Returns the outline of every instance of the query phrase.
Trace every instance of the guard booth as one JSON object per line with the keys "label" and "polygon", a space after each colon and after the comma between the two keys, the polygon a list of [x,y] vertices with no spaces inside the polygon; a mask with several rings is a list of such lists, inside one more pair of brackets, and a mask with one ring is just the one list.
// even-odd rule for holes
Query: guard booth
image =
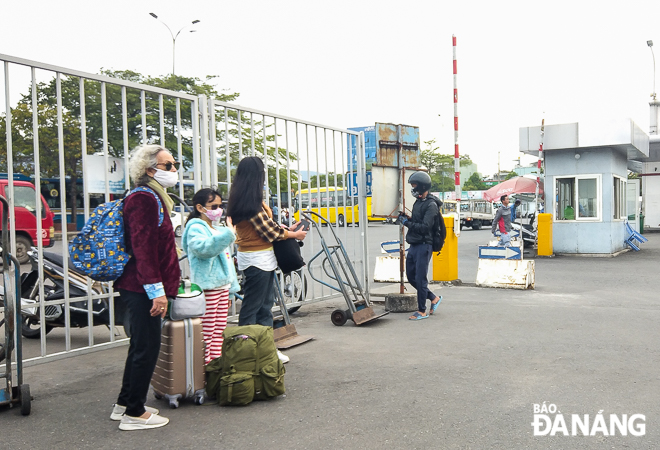
{"label": "guard booth", "polygon": [[[632,161],[648,157],[649,149],[649,136],[630,119],[619,120],[546,125],[543,145],[545,189],[546,194],[545,211],[553,215],[553,246],[556,254],[578,254],[613,255],[625,248],[625,222],[628,216],[628,203],[636,210],[635,198],[639,196],[634,189],[628,189],[627,173]],[[521,152],[537,157],[541,136],[541,127],[520,127],[519,143]],[[633,200],[627,203],[627,193]]]}
{"label": "guard booth", "polygon": [[660,230],[660,135],[658,135],[658,122],[660,114],[660,101],[654,98],[650,103],[650,125],[649,148],[648,158],[644,158],[640,159],[643,196],[642,207],[644,219],[638,231],[649,230],[657,231]]}

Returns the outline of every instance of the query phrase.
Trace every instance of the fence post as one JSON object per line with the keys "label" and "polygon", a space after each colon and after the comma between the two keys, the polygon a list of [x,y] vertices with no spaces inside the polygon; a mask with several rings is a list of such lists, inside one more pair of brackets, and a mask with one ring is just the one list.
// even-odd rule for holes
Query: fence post
{"label": "fence post", "polygon": [[201,149],[200,148],[201,156],[201,183],[202,187],[211,187],[210,169],[209,131],[208,102],[206,95],[199,95],[198,108],[198,117],[200,125]]}

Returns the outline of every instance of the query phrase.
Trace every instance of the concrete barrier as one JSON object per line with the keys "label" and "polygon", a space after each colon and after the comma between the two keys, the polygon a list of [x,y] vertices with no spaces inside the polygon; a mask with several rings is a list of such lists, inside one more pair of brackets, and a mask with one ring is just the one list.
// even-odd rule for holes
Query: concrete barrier
{"label": "concrete barrier", "polygon": [[416,294],[386,294],[385,299],[385,310],[392,312],[413,312],[418,310],[417,298]]}

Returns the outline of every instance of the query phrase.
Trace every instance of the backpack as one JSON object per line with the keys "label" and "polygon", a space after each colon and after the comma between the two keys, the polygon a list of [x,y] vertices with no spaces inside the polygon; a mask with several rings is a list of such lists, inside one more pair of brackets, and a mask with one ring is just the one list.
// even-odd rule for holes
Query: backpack
{"label": "backpack", "polygon": [[71,259],[76,269],[93,279],[97,281],[113,281],[119,278],[130,258],[125,249],[123,213],[123,201],[131,194],[137,192],[149,192],[157,199],[159,210],[159,227],[162,223],[164,218],[163,208],[159,197],[154,191],[146,187],[137,187],[128,194],[125,198],[105,203],[96,207],[81,231],[69,244],[69,251]]}
{"label": "backpack", "polygon": [[[220,405],[246,405],[255,400],[264,400],[285,394],[284,379],[285,369],[277,354],[277,349],[274,341],[273,328],[260,325],[244,325],[246,326],[229,327],[224,330],[221,363],[215,360],[208,365],[215,365],[214,370],[209,367],[207,371],[208,380],[207,393],[211,396],[215,395]],[[220,373],[218,365],[222,367]],[[215,392],[210,391],[215,388]]]}
{"label": "backpack", "polygon": [[444,222],[444,219],[440,211],[438,211],[437,219],[439,219],[439,223],[435,225],[433,232],[433,236],[432,251],[439,253],[443,247],[446,237],[446,226]]}

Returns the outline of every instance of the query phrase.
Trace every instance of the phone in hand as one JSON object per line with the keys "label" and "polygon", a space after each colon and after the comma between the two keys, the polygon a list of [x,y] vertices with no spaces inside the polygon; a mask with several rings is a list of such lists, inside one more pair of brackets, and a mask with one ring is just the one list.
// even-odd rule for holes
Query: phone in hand
{"label": "phone in hand", "polygon": [[302,229],[304,231],[308,231],[310,227],[310,222],[304,219],[302,219],[295,225],[295,229],[292,230],[294,231],[298,231]]}

